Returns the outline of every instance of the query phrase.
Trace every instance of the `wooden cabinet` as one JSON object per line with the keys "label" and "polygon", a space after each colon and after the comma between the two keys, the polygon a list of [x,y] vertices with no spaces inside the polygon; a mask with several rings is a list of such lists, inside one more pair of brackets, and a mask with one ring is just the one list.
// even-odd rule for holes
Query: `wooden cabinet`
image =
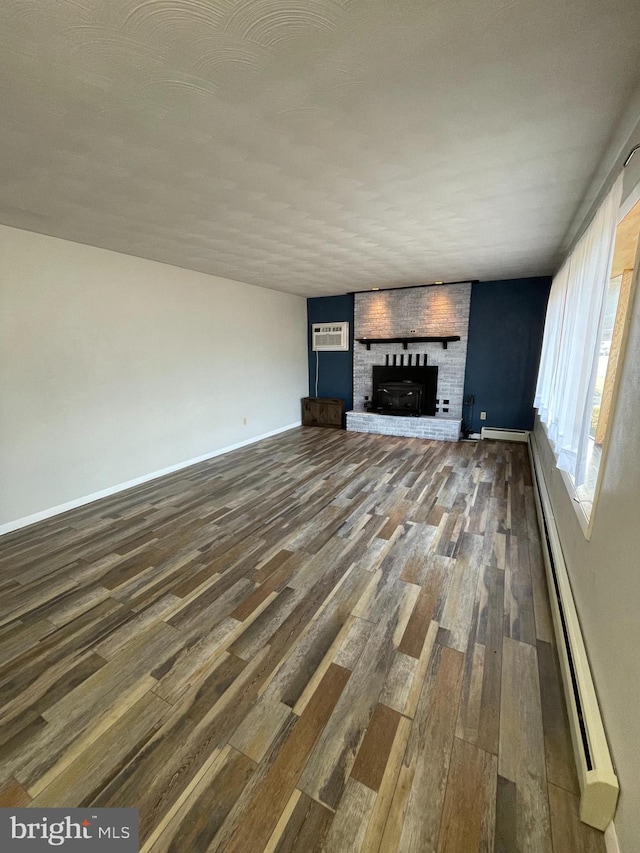
{"label": "wooden cabinet", "polygon": [[330,398],[308,397],[302,399],[302,424],[305,426],[321,426],[341,429],[344,428],[345,400],[338,398]]}

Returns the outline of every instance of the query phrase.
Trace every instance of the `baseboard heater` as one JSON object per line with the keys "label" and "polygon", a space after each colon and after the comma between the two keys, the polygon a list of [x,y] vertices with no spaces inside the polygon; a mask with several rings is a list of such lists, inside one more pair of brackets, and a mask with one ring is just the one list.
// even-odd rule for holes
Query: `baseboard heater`
{"label": "baseboard heater", "polygon": [[522,442],[528,442],[529,431],[524,430],[508,429],[489,427],[482,427],[481,432],[481,439],[489,439]]}
{"label": "baseboard heater", "polygon": [[618,780],[613,767],[573,596],[534,436],[530,435],[529,448],[536,506],[553,619],[581,796],[579,813],[581,821],[604,831],[614,816],[619,790]]}

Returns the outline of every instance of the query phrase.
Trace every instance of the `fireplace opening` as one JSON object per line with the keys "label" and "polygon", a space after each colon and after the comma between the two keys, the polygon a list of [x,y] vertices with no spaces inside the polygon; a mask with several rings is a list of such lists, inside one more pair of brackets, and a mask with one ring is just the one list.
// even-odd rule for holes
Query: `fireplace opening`
{"label": "fireplace opening", "polygon": [[384,413],[419,417],[421,410],[424,390],[422,385],[408,380],[403,380],[402,382],[388,383],[381,384],[378,389],[378,401],[379,409]]}
{"label": "fireplace opening", "polygon": [[436,412],[436,399],[438,370],[437,366],[373,366],[372,399],[367,407],[369,411],[381,414],[413,416],[427,415],[434,416]]}

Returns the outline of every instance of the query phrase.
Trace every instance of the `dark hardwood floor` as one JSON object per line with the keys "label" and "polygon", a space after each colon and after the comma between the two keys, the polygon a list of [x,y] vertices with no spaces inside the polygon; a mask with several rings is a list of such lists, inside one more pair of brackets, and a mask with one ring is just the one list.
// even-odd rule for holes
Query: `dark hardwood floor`
{"label": "dark hardwood floor", "polygon": [[0,805],[61,806],[136,806],[140,809],[141,850],[159,851],[387,851],[601,853],[603,836],[578,822],[576,779],[551,627],[526,448],[510,442],[444,443],[302,427],[5,536],[0,541]]}

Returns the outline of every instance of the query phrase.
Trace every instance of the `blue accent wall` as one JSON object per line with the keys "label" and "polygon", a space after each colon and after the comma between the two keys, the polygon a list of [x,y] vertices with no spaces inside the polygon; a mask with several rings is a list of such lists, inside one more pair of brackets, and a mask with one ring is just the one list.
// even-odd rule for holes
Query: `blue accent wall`
{"label": "blue accent wall", "polygon": [[[315,397],[316,355],[318,359],[318,397],[336,397],[345,399],[346,411],[352,410],[353,404],[353,353],[354,297],[352,293],[340,296],[311,298],[307,300],[309,389],[310,395]],[[348,352],[312,352],[311,347],[311,323],[342,322],[349,321],[350,348]]]}
{"label": "blue accent wall", "polygon": [[[532,429],[534,416],[533,404],[546,310],[551,281],[549,277],[532,278],[473,283],[472,288],[469,333],[464,394],[476,397],[469,429],[478,433],[483,425],[514,429]],[[307,300],[308,327],[309,393],[315,395],[316,353],[311,351],[310,323],[348,320],[350,324],[350,352],[318,352],[319,379],[318,396],[345,398],[347,411],[353,407],[353,347],[354,295],[348,294],[343,296],[311,298]],[[480,411],[487,411],[487,421],[480,421]]]}
{"label": "blue accent wall", "polygon": [[[470,427],[473,432],[479,432],[483,425],[513,429],[532,429],[534,421],[533,405],[547,304],[551,283],[551,277],[533,278],[474,283],[472,287],[470,320],[464,395],[473,395],[475,399]],[[480,420],[480,411],[488,413],[485,421]]]}

